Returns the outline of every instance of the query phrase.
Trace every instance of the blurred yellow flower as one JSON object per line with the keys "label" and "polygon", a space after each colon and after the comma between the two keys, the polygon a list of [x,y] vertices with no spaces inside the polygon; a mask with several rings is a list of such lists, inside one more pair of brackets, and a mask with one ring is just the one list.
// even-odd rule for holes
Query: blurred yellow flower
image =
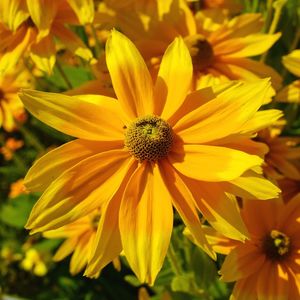
{"label": "blurred yellow flower", "polygon": [[16,121],[22,122],[24,119],[24,115],[25,113],[23,105],[19,98],[18,93],[21,88],[27,88],[32,87],[31,81],[31,76],[26,70],[22,70],[19,66],[16,70],[2,74],[0,74],[0,127],[3,127],[7,132],[13,131],[16,127]]}
{"label": "blurred yellow flower", "polygon": [[[281,102],[300,103],[300,79],[294,81],[290,84],[282,89],[278,94],[275,98]],[[287,69],[293,74],[298,77],[300,77],[300,49],[291,52],[289,55],[283,56],[282,61],[282,62],[286,68]]]}
{"label": "blurred yellow flower", "polygon": [[249,138],[258,130],[267,126],[282,115],[276,110],[257,112],[271,88],[268,80],[261,80],[254,83],[231,83],[220,87],[219,91],[208,88],[189,93],[193,75],[192,61],[188,50],[182,38],[177,38],[169,47],[164,55],[157,80],[154,86],[146,65],[136,47],[121,33],[114,30],[106,45],[107,64],[118,100],[106,96],[92,95],[71,96],[28,90],[24,90],[20,97],[30,112],[40,120],[60,131],[78,138],[50,152],[36,162],[25,178],[25,186],[33,191],[45,191],[32,210],[26,226],[32,233],[55,229],[70,223],[101,207],[101,217],[86,274],[93,277],[123,250],[128,262],[140,281],[153,284],[165,258],[173,226],[173,205],[196,240],[208,254],[215,259],[215,254],[202,231],[197,209],[217,229],[234,239],[243,240],[247,235],[235,199],[226,193],[229,188],[233,193],[243,191],[255,197],[266,199],[277,197],[279,189],[261,176],[263,158],[246,152],[257,144]]}
{"label": "blurred yellow flower", "polygon": [[[61,227],[57,229],[44,232],[43,236],[47,238],[64,238],[66,239],[63,243],[59,248],[53,258],[55,262],[62,260],[73,252],[72,257],[70,263],[70,274],[75,275],[82,271],[87,264],[92,247],[96,234],[97,227],[100,219],[100,214],[99,210],[95,210],[95,211],[79,219],[74,222]],[[98,277],[98,273],[95,277]]]}
{"label": "blurred yellow flower", "polygon": [[250,200],[252,201],[245,201],[242,211],[243,218],[250,234],[250,239],[234,248],[226,258],[220,272],[224,281],[237,281],[235,285],[230,299],[283,299],[292,300],[300,298],[300,244],[299,239],[300,225],[299,221],[300,215],[300,193],[286,204],[283,204],[280,200],[264,201]]}
{"label": "blurred yellow flower", "polygon": [[[215,14],[199,11],[195,16],[184,1],[157,1],[157,5],[154,9],[143,11],[125,10],[108,14],[112,15],[112,22],[135,42],[145,59],[152,59],[155,70],[165,50],[171,41],[178,36],[182,36],[189,50],[193,60],[195,88],[199,88],[203,76],[207,74],[213,75],[217,82],[228,80],[240,80],[251,81],[270,76],[273,84],[276,89],[281,86],[281,77],[275,70],[261,62],[247,58],[265,53],[280,38],[281,34],[266,34],[260,33],[263,26],[263,19],[261,14],[243,14],[230,19],[224,17],[220,19],[220,13]],[[105,10],[101,15],[105,14]]]}
{"label": "blurred yellow flower", "polygon": [[20,266],[25,270],[33,273],[34,275],[39,276],[44,276],[47,274],[48,270],[46,265],[41,256],[37,250],[33,248],[30,248],[25,251],[25,258],[21,261]]}
{"label": "blurred yellow flower", "polygon": [[9,1],[1,1],[0,8],[0,34],[2,38],[2,44],[0,48],[2,55],[0,59],[0,73],[4,71],[13,68],[22,56],[28,53],[38,68],[46,72],[51,73],[56,60],[56,50],[55,39],[59,39],[70,51],[86,60],[92,60],[92,54],[79,37],[69,29],[65,25],[76,25],[80,24],[76,15],[69,4],[69,2],[78,14],[80,9],[86,8],[85,4],[79,5],[75,0],[63,0],[59,1],[45,0],[32,1],[28,0],[13,0]]}

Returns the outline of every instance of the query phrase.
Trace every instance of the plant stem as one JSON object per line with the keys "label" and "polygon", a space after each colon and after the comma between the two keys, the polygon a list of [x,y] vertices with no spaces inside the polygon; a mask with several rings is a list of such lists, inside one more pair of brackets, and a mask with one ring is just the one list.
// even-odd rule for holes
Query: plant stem
{"label": "plant stem", "polygon": [[168,258],[171,265],[171,267],[173,271],[176,275],[182,275],[183,273],[183,271],[176,257],[176,254],[171,240],[170,242],[169,249],[167,255]]}
{"label": "plant stem", "polygon": [[37,137],[24,126],[20,126],[19,129],[19,130],[23,135],[24,137],[30,145],[34,147],[37,151],[38,152],[43,152],[45,151],[45,147],[40,143]]}
{"label": "plant stem", "polygon": [[98,58],[101,51],[101,45],[98,38],[95,26],[92,24],[90,24],[92,34],[95,41],[95,54],[96,58]]}
{"label": "plant stem", "polygon": [[61,76],[64,80],[66,84],[69,89],[72,89],[73,87],[70,81],[64,71],[61,65],[57,59],[56,64],[57,70],[58,70]]}

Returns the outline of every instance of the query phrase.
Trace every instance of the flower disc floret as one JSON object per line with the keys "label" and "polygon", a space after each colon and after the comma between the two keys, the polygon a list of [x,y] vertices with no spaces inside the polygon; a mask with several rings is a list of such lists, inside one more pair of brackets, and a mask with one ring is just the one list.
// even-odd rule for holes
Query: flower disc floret
{"label": "flower disc floret", "polygon": [[162,158],[166,157],[170,150],[173,142],[173,133],[172,129],[168,123],[159,117],[152,115],[142,117],[138,118],[127,127],[125,134],[125,145],[129,151],[137,160],[141,161],[156,161]]}
{"label": "flower disc floret", "polygon": [[290,252],[290,238],[285,234],[281,232],[276,230],[272,230],[269,235],[266,236],[263,244],[264,250],[265,253],[268,258],[272,260],[280,260],[286,257]]}

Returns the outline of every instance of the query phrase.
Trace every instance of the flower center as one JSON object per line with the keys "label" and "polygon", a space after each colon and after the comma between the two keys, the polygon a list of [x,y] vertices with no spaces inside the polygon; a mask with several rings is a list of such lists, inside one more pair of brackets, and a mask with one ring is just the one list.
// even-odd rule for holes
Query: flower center
{"label": "flower center", "polygon": [[281,232],[276,230],[272,230],[269,235],[266,236],[264,241],[263,244],[264,251],[267,257],[272,260],[281,260],[287,256],[290,252],[290,239],[288,236]]}
{"label": "flower center", "polygon": [[191,36],[189,36],[184,39],[186,44],[187,45],[191,55],[194,69],[194,71],[202,71],[213,63],[214,56],[213,49],[209,42],[207,41],[205,37],[199,34]]}
{"label": "flower center", "polygon": [[3,90],[0,88],[0,101],[4,98],[4,94],[5,95]]}
{"label": "flower center", "polygon": [[144,161],[156,161],[166,156],[170,150],[173,142],[173,133],[172,129],[169,124],[158,116],[150,115],[138,118],[133,122],[129,125],[125,132],[125,145],[129,151],[135,158],[141,162]]}

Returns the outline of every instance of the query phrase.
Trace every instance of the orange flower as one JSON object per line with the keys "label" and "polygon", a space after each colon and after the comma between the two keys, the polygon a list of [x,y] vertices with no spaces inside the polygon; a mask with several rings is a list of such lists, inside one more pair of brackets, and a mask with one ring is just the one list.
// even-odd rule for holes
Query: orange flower
{"label": "orange flower", "polygon": [[4,146],[0,148],[0,152],[4,157],[5,160],[11,160],[15,151],[23,146],[24,142],[20,140],[17,140],[13,138],[9,138],[5,141],[5,145]]}
{"label": "orange flower", "polygon": [[193,73],[191,57],[183,39],[177,38],[168,48],[162,60],[157,81],[153,84],[150,74],[140,54],[131,41],[117,31],[113,31],[106,47],[107,63],[117,99],[96,95],[71,96],[27,90],[20,96],[30,112],[48,125],[78,138],[50,152],[36,162],[26,176],[26,186],[33,191],[45,191],[33,209],[26,226],[33,233],[54,229],[70,223],[99,207],[103,208],[92,252],[86,272],[87,276],[94,276],[123,250],[132,269],[142,282],[153,283],[163,263],[168,247],[173,225],[173,206],[177,209],[183,220],[203,249],[213,257],[215,256],[201,229],[201,224],[197,210],[218,230],[235,239],[244,240],[247,235],[234,196],[227,194],[228,189],[234,194],[243,191],[255,197],[266,199],[277,197],[278,188],[261,176],[262,158],[245,150],[257,146],[250,138],[257,130],[269,125],[282,114],[278,111],[258,111],[271,87],[268,79],[252,83],[232,83],[220,86],[218,91],[208,88],[189,93]]}
{"label": "orange flower", "polygon": [[24,180],[22,179],[20,179],[15,182],[11,184],[10,189],[9,197],[12,198],[14,198],[22,194],[27,194],[30,192],[25,188],[24,184]]}
{"label": "orange flower", "polygon": [[243,218],[250,234],[250,239],[234,248],[226,258],[220,272],[224,281],[237,281],[234,287],[231,299],[283,299],[292,300],[300,298],[300,243],[299,239],[300,225],[299,221],[300,215],[300,193],[286,204],[284,204],[279,200],[274,200],[266,202],[253,200],[244,202],[244,206],[242,210]]}

